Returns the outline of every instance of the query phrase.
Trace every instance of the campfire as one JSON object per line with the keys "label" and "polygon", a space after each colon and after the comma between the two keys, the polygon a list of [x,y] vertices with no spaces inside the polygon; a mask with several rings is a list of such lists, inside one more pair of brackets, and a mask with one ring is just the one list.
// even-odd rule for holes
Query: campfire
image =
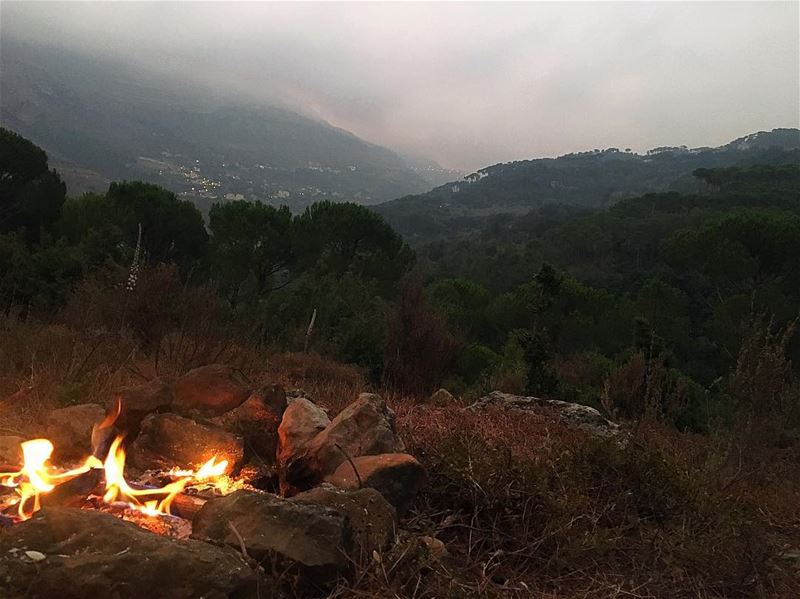
{"label": "campfire", "polygon": [[268,563],[319,589],[348,572],[355,559],[367,559],[392,544],[398,519],[408,508],[422,482],[424,472],[396,434],[393,414],[381,397],[365,392],[333,418],[302,392],[289,394],[276,383],[255,388],[237,370],[225,365],[207,365],[170,380],[155,379],[141,385],[116,389],[105,409],[97,404],[82,404],[53,409],[28,439],[0,435],[0,542],[0,576],[16,598],[35,588],[34,596],[53,596],[72,588],[65,596],[105,596],[109,589],[120,590],[119,597],[160,596],[252,596],[259,579],[271,575],[260,563]]}
{"label": "campfire", "polygon": [[[125,476],[126,453],[123,445],[124,437],[119,435],[114,438],[104,456],[90,455],[75,468],[61,468],[50,463],[55,447],[49,439],[41,438],[21,442],[22,465],[17,471],[0,473],[0,513],[16,521],[27,520],[54,496],[53,504],[67,504],[91,507],[101,502],[109,507],[131,510],[153,518],[173,514],[173,504],[179,495],[191,490],[222,495],[246,485],[240,480],[232,480],[229,476],[229,461],[214,456],[196,469],[176,466],[164,472],[145,472],[141,481],[131,482]],[[117,409],[115,415],[94,427],[101,439],[105,430],[111,427],[121,410]],[[168,480],[164,484],[156,486],[143,481]]]}

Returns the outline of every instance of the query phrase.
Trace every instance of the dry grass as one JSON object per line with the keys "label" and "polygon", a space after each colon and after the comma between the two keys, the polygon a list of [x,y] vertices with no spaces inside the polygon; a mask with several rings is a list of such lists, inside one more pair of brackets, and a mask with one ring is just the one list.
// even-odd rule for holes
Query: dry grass
{"label": "dry grass", "polygon": [[[334,597],[800,597],[798,562],[781,558],[782,551],[800,551],[800,448],[787,449],[729,435],[689,435],[659,424],[636,425],[627,447],[592,439],[545,415],[521,415],[498,411],[474,412],[421,405],[417,399],[378,389],[396,412],[398,428],[408,447],[428,470],[428,481],[404,525],[412,534],[435,536],[446,543],[451,557],[439,562],[403,543],[356,571],[354,578],[337,586]],[[114,387],[164,372],[178,372],[205,361],[224,360],[239,366],[255,384],[277,382],[290,389],[300,387],[334,415],[368,387],[363,371],[311,354],[268,355],[248,343],[237,344],[218,328],[165,314],[171,325],[165,328],[141,321],[138,333],[85,307],[86,323],[58,314],[50,324],[5,317],[0,323],[0,399],[30,387],[22,398],[0,408],[0,433],[31,434],[47,410],[73,402],[106,401]],[[175,336],[193,340],[183,358],[164,360],[163,343]],[[145,330],[158,332],[145,340],[140,333]]]}
{"label": "dry grass", "polygon": [[800,591],[798,564],[780,558],[781,551],[800,548],[800,451],[762,449],[766,453],[741,451],[736,444],[653,425],[637,427],[627,448],[592,439],[542,415],[514,415],[498,411],[475,413],[419,406],[410,399],[396,398],[392,401],[404,439],[429,472],[428,482],[406,526],[418,534],[433,535],[446,542],[452,556],[446,563],[407,563],[392,557],[361,572],[357,584],[344,584],[340,596],[415,597],[616,597],[796,597]]}

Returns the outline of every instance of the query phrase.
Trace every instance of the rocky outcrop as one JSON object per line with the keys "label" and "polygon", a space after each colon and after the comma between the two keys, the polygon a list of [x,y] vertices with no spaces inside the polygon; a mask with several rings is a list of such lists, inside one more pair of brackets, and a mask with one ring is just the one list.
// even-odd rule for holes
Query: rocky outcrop
{"label": "rocky outcrop", "polygon": [[152,414],[142,421],[140,433],[129,449],[130,461],[132,465],[143,470],[152,469],[195,468],[200,466],[213,457],[222,460],[228,460],[229,468],[234,470],[242,464],[244,456],[244,443],[241,437],[216,426],[199,422],[173,414]]}
{"label": "rocky outcrop", "polygon": [[372,551],[381,551],[391,543],[395,536],[396,518],[396,511],[376,489],[367,488],[351,491],[346,491],[330,485],[325,484],[294,496],[291,501],[330,508],[347,517],[353,534],[354,545],[353,560],[371,559]]}
{"label": "rocky outcrop", "polygon": [[53,443],[55,448],[54,459],[71,460],[85,458],[92,452],[91,442],[93,426],[104,418],[105,411],[99,404],[81,404],[58,409],[51,411],[46,418],[46,435]]}
{"label": "rocky outcrop", "polygon": [[256,584],[255,574],[235,550],[194,540],[180,541],[149,532],[113,516],[99,512],[69,508],[45,508],[34,515],[32,519],[12,527],[0,536],[0,596],[17,597],[76,599],[96,597],[140,598],[204,597],[221,599],[234,596],[255,596]]}
{"label": "rocky outcrop", "polygon": [[589,406],[569,402],[526,396],[520,396],[497,391],[493,391],[465,409],[480,410],[492,407],[524,412],[531,412],[540,413],[544,410],[550,409],[560,419],[566,423],[598,437],[609,438],[618,435],[620,431],[619,425],[608,420],[597,410]]}
{"label": "rocky outcrop", "polygon": [[404,514],[413,502],[424,480],[424,468],[412,455],[395,453],[370,456],[353,457],[352,464],[348,461],[340,465],[334,473],[326,477],[326,481],[337,487],[351,490],[364,487],[375,489],[390,503],[396,508],[399,514]]}
{"label": "rocky outcrop", "polygon": [[238,548],[243,544],[248,555],[260,562],[273,561],[279,569],[292,569],[308,583],[319,586],[331,580],[349,566],[348,554],[352,551],[352,531],[347,517],[334,509],[320,505],[290,501],[270,494],[238,491],[224,497],[212,499],[198,512],[193,521],[193,537],[225,544]]}
{"label": "rocky outcrop", "polygon": [[248,382],[240,372],[229,366],[217,364],[213,364],[193,369],[177,379],[172,385],[173,399],[173,411],[188,415],[199,415],[211,417],[220,415],[237,407],[250,397],[251,388]]}

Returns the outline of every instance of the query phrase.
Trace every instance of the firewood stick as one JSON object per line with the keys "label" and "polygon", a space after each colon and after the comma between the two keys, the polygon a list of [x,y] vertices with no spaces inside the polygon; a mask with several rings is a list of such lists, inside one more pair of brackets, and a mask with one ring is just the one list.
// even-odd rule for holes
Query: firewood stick
{"label": "firewood stick", "polygon": [[91,469],[63,483],[58,485],[50,492],[41,495],[41,501],[43,506],[74,506],[82,504],[90,494],[94,492],[100,484],[102,479],[102,471],[99,469]]}
{"label": "firewood stick", "polygon": [[172,504],[173,512],[176,515],[187,520],[193,520],[195,516],[205,504],[207,500],[197,496],[180,493],[174,499]]}

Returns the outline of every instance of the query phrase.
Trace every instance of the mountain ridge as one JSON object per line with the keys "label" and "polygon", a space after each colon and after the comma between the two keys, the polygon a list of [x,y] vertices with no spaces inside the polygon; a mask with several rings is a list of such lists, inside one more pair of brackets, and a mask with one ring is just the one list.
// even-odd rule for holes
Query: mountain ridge
{"label": "mountain ridge", "polygon": [[169,86],[162,81],[144,78],[133,69],[119,69],[115,63],[4,41],[2,56],[2,83],[4,91],[0,100],[0,122],[37,143],[49,153],[55,166],[63,173],[72,194],[101,190],[112,179],[139,179],[163,185],[205,208],[215,201],[242,197],[301,208],[317,200],[352,201],[368,204],[430,189],[434,185],[397,153],[311,115],[278,105],[216,99],[176,80]]}
{"label": "mountain ridge", "polygon": [[691,173],[698,168],[713,168],[757,164],[800,163],[800,129],[778,128],[746,135],[719,147],[664,146],[652,149],[643,154],[612,148],[567,154],[553,158],[540,158],[501,163],[482,168],[457,181],[449,182],[423,194],[410,195],[377,205],[375,209],[408,239],[420,243],[480,227],[488,217],[503,215],[522,215],[548,204],[562,204],[587,208],[601,208],[628,197],[663,191],[696,191],[698,183]]}

